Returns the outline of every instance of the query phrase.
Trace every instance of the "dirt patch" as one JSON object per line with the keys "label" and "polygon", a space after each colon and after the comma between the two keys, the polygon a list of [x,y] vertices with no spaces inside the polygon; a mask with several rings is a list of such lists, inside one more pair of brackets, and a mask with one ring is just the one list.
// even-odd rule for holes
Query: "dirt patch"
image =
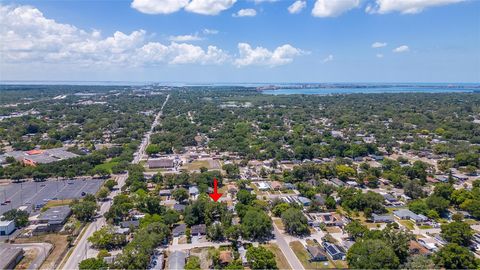
{"label": "dirt patch", "polygon": [[200,263],[201,269],[210,269],[210,267],[212,263],[211,259],[209,257],[209,252],[210,248],[194,248],[190,250],[190,255],[196,256],[200,259]]}
{"label": "dirt patch", "polygon": [[325,230],[329,233],[341,233],[341,229],[335,226],[333,227],[326,227]]}
{"label": "dirt patch", "polygon": [[47,235],[34,236],[27,238],[19,238],[14,242],[19,243],[33,243],[46,242],[52,244],[53,248],[51,252],[42,265],[40,269],[54,269],[58,265],[65,254],[68,246],[67,235],[55,234],[45,234]]}
{"label": "dirt patch", "polygon": [[16,269],[28,269],[29,266],[36,257],[38,254],[38,250],[34,248],[32,249],[25,250],[24,257],[15,268]]}

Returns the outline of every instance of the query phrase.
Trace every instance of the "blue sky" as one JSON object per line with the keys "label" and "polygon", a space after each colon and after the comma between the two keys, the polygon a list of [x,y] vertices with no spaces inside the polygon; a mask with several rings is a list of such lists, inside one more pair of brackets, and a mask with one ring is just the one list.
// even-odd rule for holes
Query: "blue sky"
{"label": "blue sky", "polygon": [[[319,0],[312,1],[198,0],[159,0],[81,1],[65,0],[61,1],[2,1],[0,11],[1,35],[5,41],[0,60],[0,80],[69,80],[191,82],[480,82],[480,1],[442,0]],[[297,9],[291,7],[295,1]]]}

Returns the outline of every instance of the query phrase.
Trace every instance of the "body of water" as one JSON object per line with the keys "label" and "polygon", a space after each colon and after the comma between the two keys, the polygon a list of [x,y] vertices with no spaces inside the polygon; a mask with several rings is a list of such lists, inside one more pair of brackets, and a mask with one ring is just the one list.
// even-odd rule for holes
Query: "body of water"
{"label": "body of water", "polygon": [[263,90],[262,93],[272,95],[290,95],[294,94],[315,95],[345,94],[363,93],[367,94],[372,93],[465,93],[480,92],[480,85],[466,85],[450,86],[434,85],[430,86],[426,85],[418,86],[373,86],[355,87],[337,87],[311,88],[305,89],[293,88],[289,88],[273,90]]}

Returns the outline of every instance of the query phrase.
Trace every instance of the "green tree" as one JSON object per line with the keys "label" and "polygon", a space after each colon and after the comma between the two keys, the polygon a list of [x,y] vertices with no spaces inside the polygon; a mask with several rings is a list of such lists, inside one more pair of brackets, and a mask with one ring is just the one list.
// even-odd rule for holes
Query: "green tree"
{"label": "green tree", "polygon": [[433,269],[437,268],[435,264],[431,258],[427,256],[423,255],[415,255],[410,257],[409,257],[407,261],[402,267],[402,269],[411,270],[416,270]]}
{"label": "green tree", "polygon": [[78,266],[80,270],[89,270],[104,269],[108,269],[108,264],[104,262],[105,261],[101,258],[91,258],[80,261],[79,266]]}
{"label": "green tree", "polygon": [[311,233],[310,232],[307,219],[302,212],[302,211],[296,208],[290,208],[281,214],[281,218],[284,225],[285,229],[289,234],[296,235],[308,235]]}
{"label": "green tree", "polygon": [[433,209],[434,210],[438,213],[442,213],[446,211],[450,203],[448,200],[440,196],[431,195],[426,199],[426,203],[429,209]]}
{"label": "green tree", "polygon": [[260,246],[259,247],[255,247],[251,246],[253,247],[248,248],[246,255],[247,259],[251,265],[252,269],[278,269],[275,259],[275,255],[270,251],[264,247]]}
{"label": "green tree", "polygon": [[363,269],[394,269],[398,267],[400,262],[398,258],[392,248],[388,244],[381,240],[377,239],[370,239],[366,240],[362,240],[358,241],[348,250],[347,255],[347,261],[350,268]]}
{"label": "green tree", "polygon": [[290,204],[286,203],[278,203],[278,204],[274,206],[272,210],[272,214],[277,217],[280,217],[287,209],[291,208]]}
{"label": "green tree", "polygon": [[27,211],[13,209],[4,213],[2,219],[3,221],[7,220],[12,220],[15,222],[15,226],[18,227],[23,227],[27,225],[29,221],[28,220],[29,215]]}
{"label": "green tree", "polygon": [[99,249],[103,249],[110,250],[114,248],[119,247],[125,244],[126,244],[126,235],[116,234],[112,227],[106,226],[94,232],[88,239],[88,240],[95,248]]}
{"label": "green tree", "polygon": [[359,222],[360,221],[354,220],[353,221],[349,223],[345,226],[345,230],[349,235],[351,237],[355,240],[359,238],[363,237],[364,234],[370,230],[365,226],[363,225]]}
{"label": "green tree", "polygon": [[188,190],[187,190],[184,188],[176,188],[172,193],[172,197],[176,199],[177,201],[182,202],[188,199],[189,197],[189,195]]}
{"label": "green tree", "polygon": [[439,266],[443,267],[447,269],[475,269],[478,264],[475,259],[474,255],[466,248],[454,243],[449,243],[441,248],[434,256],[434,262]]}
{"label": "green tree", "polygon": [[91,201],[85,198],[81,201],[75,201],[70,205],[73,213],[76,216],[78,220],[85,222],[91,221],[96,212],[97,207],[96,203]]}
{"label": "green tree", "polygon": [[103,187],[98,191],[97,196],[97,198],[101,201],[106,199],[110,192],[108,188],[104,187]]}
{"label": "green tree", "polygon": [[104,184],[104,185],[108,190],[112,191],[117,184],[118,183],[114,180],[112,179],[107,180]]}
{"label": "green tree", "polygon": [[271,232],[273,228],[272,226],[272,222],[269,216],[263,211],[259,211],[256,209],[249,209],[245,214],[241,221],[242,234],[245,238],[255,240],[260,240],[265,239],[270,237],[272,233]]}
{"label": "green tree", "polygon": [[256,199],[256,198],[255,194],[252,194],[247,190],[242,189],[237,192],[237,198],[238,202],[239,202],[245,205],[249,205],[252,201]]}
{"label": "green tree", "polygon": [[444,239],[449,242],[452,243],[467,247],[470,243],[474,233],[473,229],[471,229],[470,225],[464,222],[459,221],[455,221],[447,224],[441,225],[441,234]]}
{"label": "green tree", "polygon": [[185,265],[185,270],[201,270],[200,259],[196,256],[190,256],[187,261]]}

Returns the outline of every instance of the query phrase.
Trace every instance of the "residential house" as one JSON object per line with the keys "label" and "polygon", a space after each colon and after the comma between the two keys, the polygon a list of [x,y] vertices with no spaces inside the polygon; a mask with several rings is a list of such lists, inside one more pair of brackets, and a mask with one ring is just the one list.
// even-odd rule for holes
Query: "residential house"
{"label": "residential house", "polygon": [[418,215],[407,209],[400,209],[393,212],[394,216],[395,216],[400,219],[405,220],[410,220],[417,223],[423,223],[428,221],[428,219],[426,216],[419,214]]}
{"label": "residential house", "polygon": [[127,221],[123,221],[119,223],[120,227],[123,228],[138,228],[140,223],[139,220],[131,220]]}
{"label": "residential house", "polygon": [[171,196],[172,192],[171,190],[167,189],[163,189],[159,191],[159,196],[164,196],[166,197]]}
{"label": "residential house", "polygon": [[307,198],[302,196],[298,196],[297,198],[300,203],[304,206],[308,206],[311,205],[311,200]]}
{"label": "residential house", "polygon": [[414,240],[411,240],[409,243],[409,253],[412,255],[416,255],[418,254],[423,255],[427,255],[431,254],[430,250],[425,247],[418,242]]}
{"label": "residential house", "polygon": [[342,187],[346,184],[344,182],[337,178],[334,178],[329,181],[335,186],[338,187]]}
{"label": "residential house", "polygon": [[319,246],[309,246],[311,245],[307,246],[307,250],[310,256],[309,262],[310,261],[327,261],[328,259],[326,254],[324,250]]}
{"label": "residential house", "polygon": [[198,194],[199,196],[199,190],[197,186],[190,186],[189,189],[189,195],[193,197],[197,196]]}
{"label": "residential house", "polygon": [[192,236],[196,236],[205,235],[206,233],[206,225],[204,224],[198,224],[200,225],[195,225],[191,227],[191,234]]}
{"label": "residential house", "polygon": [[221,251],[220,252],[219,257],[219,261],[221,265],[227,265],[233,261],[233,259],[231,251],[225,250]]}
{"label": "residential house", "polygon": [[185,235],[186,229],[186,224],[178,224],[173,228],[172,233],[173,237],[178,237],[184,235]]}
{"label": "residential house", "polygon": [[291,183],[284,183],[284,185],[283,185],[285,189],[290,189],[291,190],[295,189],[295,186]]}
{"label": "residential house", "polygon": [[282,184],[280,182],[276,181],[272,181],[271,184],[270,183],[272,189],[275,190],[280,190],[282,188]]}
{"label": "residential house", "polygon": [[328,254],[332,260],[344,260],[345,258],[345,252],[338,246],[334,244],[327,242],[323,242],[322,244]]}
{"label": "residential house", "polygon": [[173,208],[175,211],[182,212],[185,210],[186,206],[186,205],[176,203],[176,204],[173,205]]}
{"label": "residential house", "polygon": [[394,219],[392,215],[384,215],[372,214],[372,221],[375,223],[390,223],[394,222]]}

